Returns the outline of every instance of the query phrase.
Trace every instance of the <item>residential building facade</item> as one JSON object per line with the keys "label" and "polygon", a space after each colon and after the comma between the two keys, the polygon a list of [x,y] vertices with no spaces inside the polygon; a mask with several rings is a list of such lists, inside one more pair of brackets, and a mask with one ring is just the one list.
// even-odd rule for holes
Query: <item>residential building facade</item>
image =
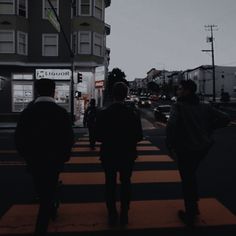
{"label": "residential building facade", "polygon": [[[224,66],[215,66],[215,86],[216,98],[220,98],[223,91],[229,94],[231,98],[236,98],[236,67]],[[213,85],[212,66],[208,65],[203,65],[196,68],[189,70],[183,72],[183,75],[184,79],[191,79],[195,81],[197,85],[198,89],[198,93],[206,97],[212,97],[213,93]]]}
{"label": "residential building facade", "polygon": [[52,19],[49,14],[53,12],[48,0],[0,0],[0,113],[20,113],[35,96],[34,89],[34,83],[36,79],[48,77],[55,80],[56,84],[56,102],[70,111],[74,99],[72,77],[76,78],[77,72],[91,72],[94,76],[95,81],[95,70],[97,67],[107,65],[106,52],[106,38],[110,33],[110,26],[104,22],[105,16],[105,9],[110,6],[112,0],[75,0],[71,1],[59,0],[50,0],[61,22],[61,28],[54,16],[54,23],[52,23]]}

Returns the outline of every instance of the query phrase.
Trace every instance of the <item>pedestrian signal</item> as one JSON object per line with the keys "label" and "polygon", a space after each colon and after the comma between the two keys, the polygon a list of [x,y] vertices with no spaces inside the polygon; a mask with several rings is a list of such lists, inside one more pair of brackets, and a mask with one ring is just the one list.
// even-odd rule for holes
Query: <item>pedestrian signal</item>
{"label": "pedestrian signal", "polygon": [[77,98],[81,97],[82,93],[79,91],[75,91],[75,97]]}

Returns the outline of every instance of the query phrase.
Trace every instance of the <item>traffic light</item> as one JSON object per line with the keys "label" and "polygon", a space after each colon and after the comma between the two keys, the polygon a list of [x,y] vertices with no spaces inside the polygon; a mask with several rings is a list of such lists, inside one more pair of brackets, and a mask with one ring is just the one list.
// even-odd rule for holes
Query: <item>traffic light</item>
{"label": "traffic light", "polygon": [[80,98],[82,94],[80,91],[75,91],[75,96],[76,98]]}
{"label": "traffic light", "polygon": [[82,75],[83,74],[79,73],[77,75],[77,83],[81,83],[82,81]]}

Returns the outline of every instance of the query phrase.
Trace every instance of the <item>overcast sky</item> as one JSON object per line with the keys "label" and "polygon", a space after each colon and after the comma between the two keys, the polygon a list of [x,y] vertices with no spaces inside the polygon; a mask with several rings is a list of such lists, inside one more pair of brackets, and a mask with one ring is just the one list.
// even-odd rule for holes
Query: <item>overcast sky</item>
{"label": "overcast sky", "polygon": [[132,80],[135,78],[144,78],[147,72],[152,68],[171,70],[184,70],[194,68],[201,65],[211,64],[211,54],[201,52],[202,49],[210,49],[210,44],[206,42],[206,37],[211,33],[206,31],[204,25],[214,24],[218,26],[218,31],[214,31],[215,41],[215,61],[216,65],[223,65],[236,66],[236,0],[112,0],[110,7],[106,8],[106,23],[111,24],[111,33],[107,38],[107,46],[111,49],[109,70],[115,67],[121,68],[127,76],[127,80]]}

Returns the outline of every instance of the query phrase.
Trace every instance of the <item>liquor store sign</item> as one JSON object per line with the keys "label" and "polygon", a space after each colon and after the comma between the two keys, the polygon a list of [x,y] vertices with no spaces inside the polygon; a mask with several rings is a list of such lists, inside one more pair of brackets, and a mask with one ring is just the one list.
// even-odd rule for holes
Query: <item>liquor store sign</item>
{"label": "liquor store sign", "polygon": [[71,70],[65,69],[36,69],[36,79],[49,78],[47,79],[58,80],[70,80],[72,75]]}

